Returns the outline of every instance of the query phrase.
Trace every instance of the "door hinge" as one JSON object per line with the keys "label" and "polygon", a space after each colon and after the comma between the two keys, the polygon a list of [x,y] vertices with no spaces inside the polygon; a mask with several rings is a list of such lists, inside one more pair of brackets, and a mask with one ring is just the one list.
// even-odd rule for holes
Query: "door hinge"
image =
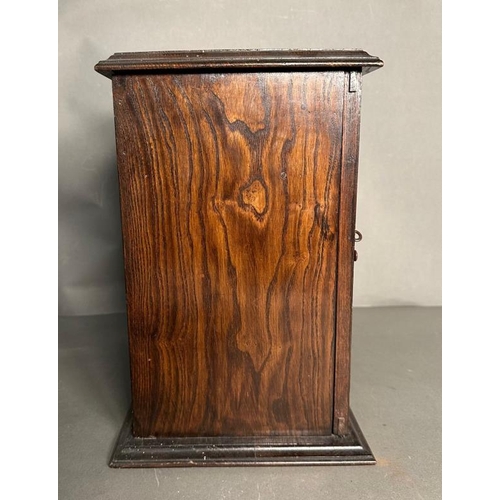
{"label": "door hinge", "polygon": [[361,88],[361,73],[358,71],[351,71],[349,74],[349,92],[358,92]]}

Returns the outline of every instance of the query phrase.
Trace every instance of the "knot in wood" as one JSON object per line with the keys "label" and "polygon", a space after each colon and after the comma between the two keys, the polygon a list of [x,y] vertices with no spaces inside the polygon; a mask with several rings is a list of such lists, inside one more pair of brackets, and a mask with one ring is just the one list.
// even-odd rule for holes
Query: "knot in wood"
{"label": "knot in wood", "polygon": [[267,198],[266,191],[262,183],[258,180],[254,180],[252,183],[242,190],[242,198],[243,204],[249,207],[253,208],[258,215],[262,215],[266,208],[267,202]]}

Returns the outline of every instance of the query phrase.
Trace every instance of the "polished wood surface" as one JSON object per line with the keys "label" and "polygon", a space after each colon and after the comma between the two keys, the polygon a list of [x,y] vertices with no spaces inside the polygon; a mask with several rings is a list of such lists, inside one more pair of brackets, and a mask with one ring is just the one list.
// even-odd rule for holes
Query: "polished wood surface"
{"label": "polished wood surface", "polygon": [[334,396],[334,418],[333,433],[341,435],[347,433],[349,426],[350,376],[353,287],[354,262],[356,258],[354,249],[357,187],[360,120],[361,88],[361,76],[359,72],[345,73],[343,134],[340,199],[339,212],[339,237],[337,295],[337,321],[335,355]]}
{"label": "polished wood surface", "polygon": [[194,51],[117,53],[95,66],[96,71],[112,79],[123,234],[132,390],[132,411],[121,432],[110,463],[114,467],[152,467],[171,466],[374,463],[374,459],[349,408],[352,304],[361,89],[362,76],[384,65],[380,59],[360,50],[212,50]]}
{"label": "polished wood surface", "polygon": [[268,437],[213,437],[201,438],[177,437],[141,438],[133,436],[131,431],[132,415],[128,414],[116,443],[109,465],[118,468],[140,467],[144,468],[171,467],[242,466],[317,465],[345,465],[376,464],[375,459],[352,413],[350,415],[347,433],[342,436],[333,435],[325,436],[295,436],[292,442],[289,437],[272,436],[272,440]]}
{"label": "polished wood surface", "polygon": [[135,436],[184,436],[331,435],[333,422],[334,357],[337,266],[343,114],[347,79],[344,72],[293,73],[140,75],[114,76],[113,85],[123,225]]}
{"label": "polished wood surface", "polygon": [[110,78],[114,75],[144,72],[150,74],[156,72],[184,72],[263,71],[297,71],[301,70],[308,71],[334,70],[357,71],[366,74],[383,66],[383,62],[377,57],[373,56],[362,50],[345,50],[311,49],[307,50],[287,49],[243,49],[239,50],[217,50],[130,52],[115,53],[106,60],[100,61],[95,67],[96,71]]}

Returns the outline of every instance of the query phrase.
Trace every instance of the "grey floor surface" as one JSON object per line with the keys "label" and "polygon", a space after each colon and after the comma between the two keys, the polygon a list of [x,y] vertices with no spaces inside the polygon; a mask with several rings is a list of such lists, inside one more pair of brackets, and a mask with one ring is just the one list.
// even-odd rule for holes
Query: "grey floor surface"
{"label": "grey floor surface", "polygon": [[254,499],[258,500],[369,499],[433,500],[441,498],[441,308],[398,307],[354,309],[351,407],[379,463],[373,466],[246,467],[228,468],[147,469],[118,470],[108,468],[107,462],[130,402],[126,324],[124,315],[65,317],[60,319],[59,388],[59,488],[61,500],[105,499],[134,500],[163,499]]}

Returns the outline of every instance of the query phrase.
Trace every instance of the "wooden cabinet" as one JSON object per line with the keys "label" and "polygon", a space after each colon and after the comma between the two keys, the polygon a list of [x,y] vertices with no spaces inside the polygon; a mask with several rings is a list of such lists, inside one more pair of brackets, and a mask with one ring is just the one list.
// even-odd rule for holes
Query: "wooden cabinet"
{"label": "wooden cabinet", "polygon": [[349,409],[350,349],[361,75],[381,66],[382,61],[361,51],[205,51],[183,52],[119,53],[97,64],[96,70],[112,79],[122,219],[132,388],[132,409],[119,438],[110,464],[116,467],[309,463],[369,463],[375,461]]}

